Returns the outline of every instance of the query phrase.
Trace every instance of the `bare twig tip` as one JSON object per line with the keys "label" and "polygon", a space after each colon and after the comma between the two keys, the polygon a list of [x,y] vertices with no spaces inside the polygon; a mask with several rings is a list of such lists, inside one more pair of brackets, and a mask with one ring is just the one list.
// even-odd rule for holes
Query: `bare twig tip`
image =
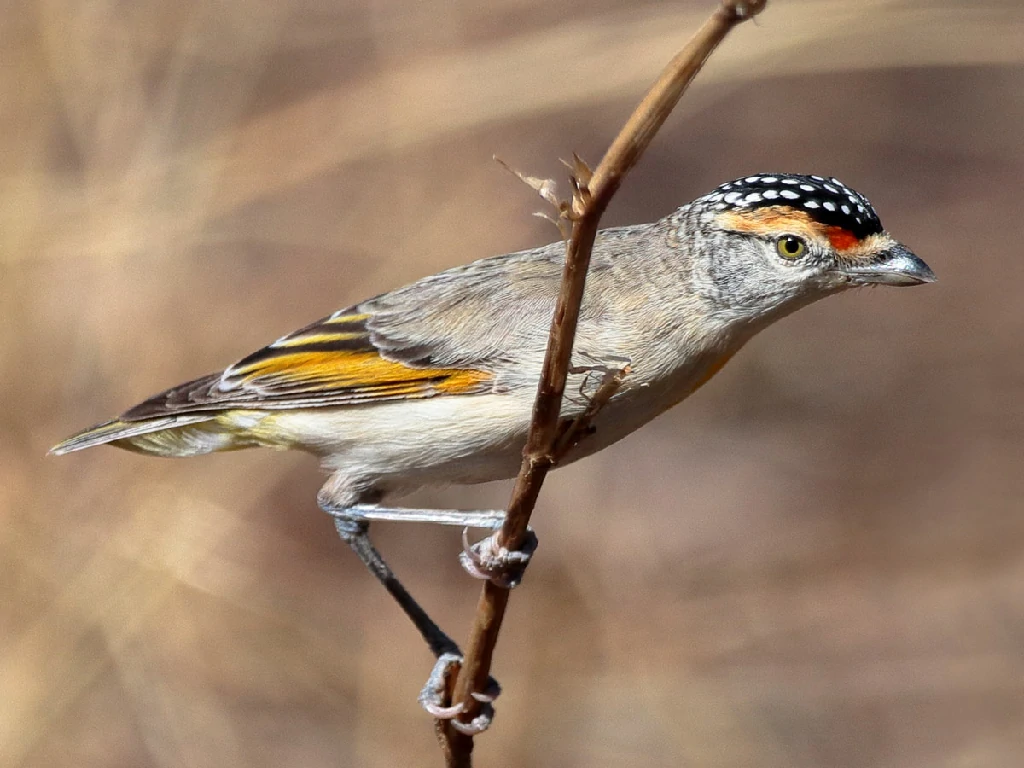
{"label": "bare twig tip", "polygon": [[557,187],[556,182],[552,179],[545,179],[526,175],[512,168],[501,159],[495,156],[494,160],[528,186],[538,193],[540,197],[553,206],[561,213],[564,205],[557,195]]}
{"label": "bare twig tip", "polygon": [[593,177],[593,170],[579,155],[573,152],[573,163],[571,167],[575,178],[579,180],[584,187],[588,187]]}
{"label": "bare twig tip", "polygon": [[570,170],[572,178],[583,186],[589,186],[593,175],[593,170],[578,154],[574,152],[572,158],[572,163],[561,158],[560,162]]}

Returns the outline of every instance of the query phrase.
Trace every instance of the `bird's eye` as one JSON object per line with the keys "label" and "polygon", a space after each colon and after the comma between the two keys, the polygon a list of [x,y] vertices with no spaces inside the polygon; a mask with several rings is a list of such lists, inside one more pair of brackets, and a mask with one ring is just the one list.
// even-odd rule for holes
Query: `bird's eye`
{"label": "bird's eye", "polygon": [[801,238],[791,235],[785,235],[777,239],[776,244],[777,251],[780,256],[785,259],[790,260],[798,259],[805,254],[807,249],[806,244]]}

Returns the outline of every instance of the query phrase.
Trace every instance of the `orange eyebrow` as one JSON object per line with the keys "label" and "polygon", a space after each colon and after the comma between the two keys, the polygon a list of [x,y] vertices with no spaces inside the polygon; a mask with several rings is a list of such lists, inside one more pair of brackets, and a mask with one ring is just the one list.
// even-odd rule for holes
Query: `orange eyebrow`
{"label": "orange eyebrow", "polygon": [[806,212],[784,205],[773,205],[753,209],[729,211],[718,214],[717,220],[723,229],[739,232],[745,232],[764,237],[770,237],[787,232],[813,240],[827,240],[836,251],[842,254],[844,259],[853,261],[869,259],[892,244],[891,238],[883,232],[859,238],[851,231],[843,227],[826,225],[816,221]]}
{"label": "orange eyebrow", "polygon": [[755,234],[762,236],[772,236],[786,231],[812,239],[826,237],[826,227],[815,221],[805,212],[786,205],[776,205],[757,208],[752,210],[730,211],[719,214],[718,219],[724,229]]}

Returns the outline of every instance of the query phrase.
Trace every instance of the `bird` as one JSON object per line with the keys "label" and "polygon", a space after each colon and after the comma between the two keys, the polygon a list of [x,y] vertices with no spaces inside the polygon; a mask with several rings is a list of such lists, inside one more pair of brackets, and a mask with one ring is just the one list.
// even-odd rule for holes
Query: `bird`
{"label": "bird", "polygon": [[[414,621],[440,661],[431,676],[433,686],[459,652],[405,590],[368,539],[371,520],[407,520],[493,528],[501,524],[503,512],[407,509],[384,504],[386,499],[424,486],[477,483],[514,477],[519,471],[565,258],[563,241],[536,248],[490,257],[444,271],[337,311],[281,338],[222,370],[171,388],[132,407],[118,417],[75,434],[50,450],[58,455],[106,444],[154,456],[181,457],[252,447],[301,450],[318,456],[328,478],[318,494],[318,504],[334,516],[337,530]],[[885,230],[869,199],[832,177],[786,173],[759,173],[729,181],[653,223],[605,229],[595,239],[561,417],[574,418],[586,409],[598,371],[628,360],[629,374],[592,422],[592,433],[562,459],[561,467],[608,447],[688,397],[708,381],[757,333],[789,314],[820,299],[862,286],[914,286],[937,279],[927,264]],[[537,541],[532,537],[519,552],[492,552],[482,542],[463,555],[467,571],[510,587],[517,583]],[[427,684],[423,703],[432,713],[450,716]]]}

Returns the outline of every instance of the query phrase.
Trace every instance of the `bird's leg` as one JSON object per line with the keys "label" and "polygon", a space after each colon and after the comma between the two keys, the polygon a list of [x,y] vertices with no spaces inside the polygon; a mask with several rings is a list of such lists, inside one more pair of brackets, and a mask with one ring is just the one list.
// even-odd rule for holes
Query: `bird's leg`
{"label": "bird's leg", "polygon": [[[496,533],[471,546],[468,541],[468,533],[464,529],[463,536],[464,551],[460,555],[460,562],[465,570],[475,578],[491,581],[500,587],[511,588],[521,583],[523,574],[537,545],[537,539],[532,529],[528,529],[527,536],[521,548],[515,551],[498,545]],[[356,504],[341,510],[348,519],[370,521],[424,522],[454,526],[496,529],[504,522],[505,510],[468,511],[456,510],[390,508],[372,504]],[[336,517],[340,513],[327,509]]]}
{"label": "bird's leg", "polygon": [[[493,717],[493,701],[501,691],[496,679],[489,678],[487,688],[471,695],[483,704],[480,713],[471,723],[465,724],[454,719],[464,710],[464,704],[445,705],[449,675],[461,665],[463,657],[458,646],[431,618],[400,582],[370,539],[368,531],[371,520],[408,520],[477,527],[495,527],[503,521],[504,511],[464,512],[453,510],[406,510],[380,507],[373,504],[359,504],[338,507],[321,497],[320,506],[335,518],[335,526],[338,533],[399,605],[423,637],[437,660],[419,698],[421,705],[435,718],[452,720],[453,728],[470,735],[487,729]],[[516,566],[520,578],[529,558],[528,554]],[[472,549],[467,549],[462,558],[477,557]],[[481,578],[490,578],[482,570]],[[537,539],[531,535],[534,548]]]}
{"label": "bird's leg", "polygon": [[334,516],[336,530],[343,541],[348,544],[367,568],[384,587],[411,620],[426,642],[434,655],[439,658],[445,654],[459,652],[458,646],[429,616],[426,612],[405,588],[372,543],[369,536],[369,521],[346,515],[346,510],[327,510]]}

